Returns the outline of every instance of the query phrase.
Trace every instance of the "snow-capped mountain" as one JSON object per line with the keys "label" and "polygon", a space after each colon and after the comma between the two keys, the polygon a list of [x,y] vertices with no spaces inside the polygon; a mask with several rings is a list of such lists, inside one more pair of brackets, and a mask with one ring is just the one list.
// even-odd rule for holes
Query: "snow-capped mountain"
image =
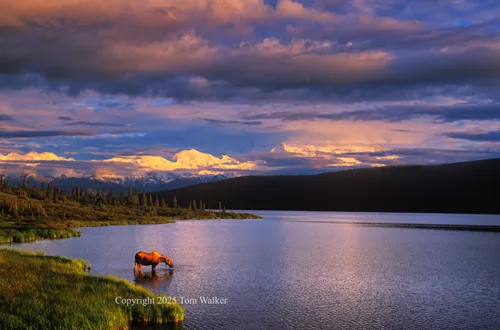
{"label": "snow-capped mountain", "polygon": [[184,175],[174,175],[169,179],[155,173],[150,173],[143,177],[133,176],[122,178],[117,178],[97,176],[81,177],[69,177],[62,175],[58,177],[44,176],[36,174],[3,175],[11,185],[20,185],[25,182],[31,186],[35,185],[39,187],[43,184],[48,185],[48,184],[57,185],[69,190],[76,186],[78,186],[84,189],[89,189],[107,191],[111,188],[116,193],[127,191],[129,187],[135,188],[140,192],[149,192],[181,188],[191,185],[222,180],[228,177],[221,175],[194,175],[190,174]]}
{"label": "snow-capped mountain", "polygon": [[0,174],[3,178],[7,179],[9,183],[15,185],[23,183],[24,181],[32,183],[49,183],[56,178],[53,177],[40,175],[36,173],[32,172],[34,173],[22,174],[18,175],[14,174]]}
{"label": "snow-capped mountain", "polygon": [[188,173],[178,174],[171,172],[162,172],[160,173],[150,172],[143,175],[137,175],[127,176],[123,178],[119,177],[93,176],[86,179],[97,181],[128,187],[135,187],[141,191],[150,191],[172,189],[194,184],[216,181],[226,179],[228,176],[220,175],[201,175]]}
{"label": "snow-capped mountain", "polygon": [[160,156],[119,156],[104,160],[105,163],[126,164],[135,165],[141,169],[153,171],[166,171],[191,170],[190,173],[209,174],[220,174],[219,172],[226,170],[236,170],[240,169],[245,170],[249,170],[253,169],[258,165],[254,162],[241,162],[225,154],[220,158],[214,156],[210,154],[200,152],[194,149],[184,150],[174,155],[172,161]]}
{"label": "snow-capped mountain", "polygon": [[[107,189],[122,190],[134,187],[141,191],[153,191],[177,188],[199,183],[215,181],[238,175],[237,171],[255,168],[256,164],[249,162],[240,162],[236,159],[226,155],[219,157],[191,149],[178,152],[169,159],[159,156],[149,155],[127,156],[119,156],[103,160],[91,160],[83,161],[58,156],[55,154],[46,152],[42,153],[32,152],[24,154],[12,153],[5,155],[0,154],[0,173],[8,179],[10,183],[16,185],[28,181],[30,185],[34,184],[38,185],[52,183],[68,187],[78,186],[91,189]],[[77,165],[78,171],[73,168]],[[78,170],[87,167],[88,169]]]}
{"label": "snow-capped mountain", "polygon": [[132,175],[123,177],[118,175],[94,175],[87,178],[94,180],[123,185],[129,186],[140,185],[147,186],[145,185],[163,184],[174,181],[180,177],[180,176],[174,173],[167,172],[167,173],[164,172],[160,173],[150,172],[143,175]]}

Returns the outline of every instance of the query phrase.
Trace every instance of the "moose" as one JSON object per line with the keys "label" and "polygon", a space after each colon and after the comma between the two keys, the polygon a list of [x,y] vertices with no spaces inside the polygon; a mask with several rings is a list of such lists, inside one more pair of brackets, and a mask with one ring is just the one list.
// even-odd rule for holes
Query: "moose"
{"label": "moose", "polygon": [[173,269],[174,264],[169,257],[163,255],[157,251],[154,251],[150,253],[141,251],[141,252],[136,253],[135,257],[135,261],[134,270],[139,269],[137,270],[142,271],[142,266],[152,266],[152,271],[155,271],[156,266],[160,263],[163,262]]}

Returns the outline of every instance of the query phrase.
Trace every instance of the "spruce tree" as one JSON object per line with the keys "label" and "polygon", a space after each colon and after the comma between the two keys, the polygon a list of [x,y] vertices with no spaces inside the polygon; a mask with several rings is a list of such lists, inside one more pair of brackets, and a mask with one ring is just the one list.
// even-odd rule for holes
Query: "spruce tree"
{"label": "spruce tree", "polygon": [[133,206],[137,206],[140,203],[139,196],[137,189],[134,186],[133,193]]}
{"label": "spruce tree", "polygon": [[90,193],[88,189],[85,189],[84,194],[84,201],[87,203],[89,203],[91,198]]}
{"label": "spruce tree", "polygon": [[148,206],[148,202],[147,197],[145,193],[142,193],[141,196],[140,202],[140,206]]}
{"label": "spruce tree", "polygon": [[17,198],[15,201],[14,199],[12,214],[15,217],[19,216],[18,215],[18,211]]}
{"label": "spruce tree", "polygon": [[48,199],[52,199],[52,187],[50,183],[49,182],[48,187],[46,193],[46,198]]}
{"label": "spruce tree", "polygon": [[113,196],[112,188],[110,186],[109,191],[107,197],[107,205],[111,205],[112,204]]}

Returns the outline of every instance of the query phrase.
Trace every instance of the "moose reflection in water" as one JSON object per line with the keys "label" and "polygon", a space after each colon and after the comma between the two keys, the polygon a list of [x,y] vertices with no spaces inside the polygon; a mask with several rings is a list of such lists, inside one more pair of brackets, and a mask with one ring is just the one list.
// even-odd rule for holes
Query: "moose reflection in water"
{"label": "moose reflection in water", "polygon": [[173,263],[168,256],[163,255],[157,251],[154,251],[150,253],[141,251],[135,254],[135,260],[134,271],[137,269],[142,272],[142,266],[152,266],[152,271],[155,271],[156,266],[160,263],[163,262],[171,268],[175,267]]}
{"label": "moose reflection in water", "polygon": [[154,270],[150,272],[144,272],[134,269],[134,282],[143,286],[149,287],[149,286],[155,289],[158,289],[161,282],[166,282],[172,279],[174,272],[173,270],[167,270],[165,273]]}

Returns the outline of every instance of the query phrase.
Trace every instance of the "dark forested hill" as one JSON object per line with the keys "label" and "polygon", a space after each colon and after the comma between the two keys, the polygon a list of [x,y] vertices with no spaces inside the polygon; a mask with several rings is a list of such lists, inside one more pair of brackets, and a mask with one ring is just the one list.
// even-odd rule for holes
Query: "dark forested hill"
{"label": "dark forested hill", "polygon": [[249,176],[223,180],[218,182],[201,184],[179,189],[157,193],[169,203],[175,195],[180,203],[186,204],[190,198],[203,200],[208,207],[217,208],[220,202],[229,209],[294,210],[363,211],[395,212],[500,213],[500,159],[485,160],[441,165],[411,166],[404,166],[358,169],[307,176]]}

